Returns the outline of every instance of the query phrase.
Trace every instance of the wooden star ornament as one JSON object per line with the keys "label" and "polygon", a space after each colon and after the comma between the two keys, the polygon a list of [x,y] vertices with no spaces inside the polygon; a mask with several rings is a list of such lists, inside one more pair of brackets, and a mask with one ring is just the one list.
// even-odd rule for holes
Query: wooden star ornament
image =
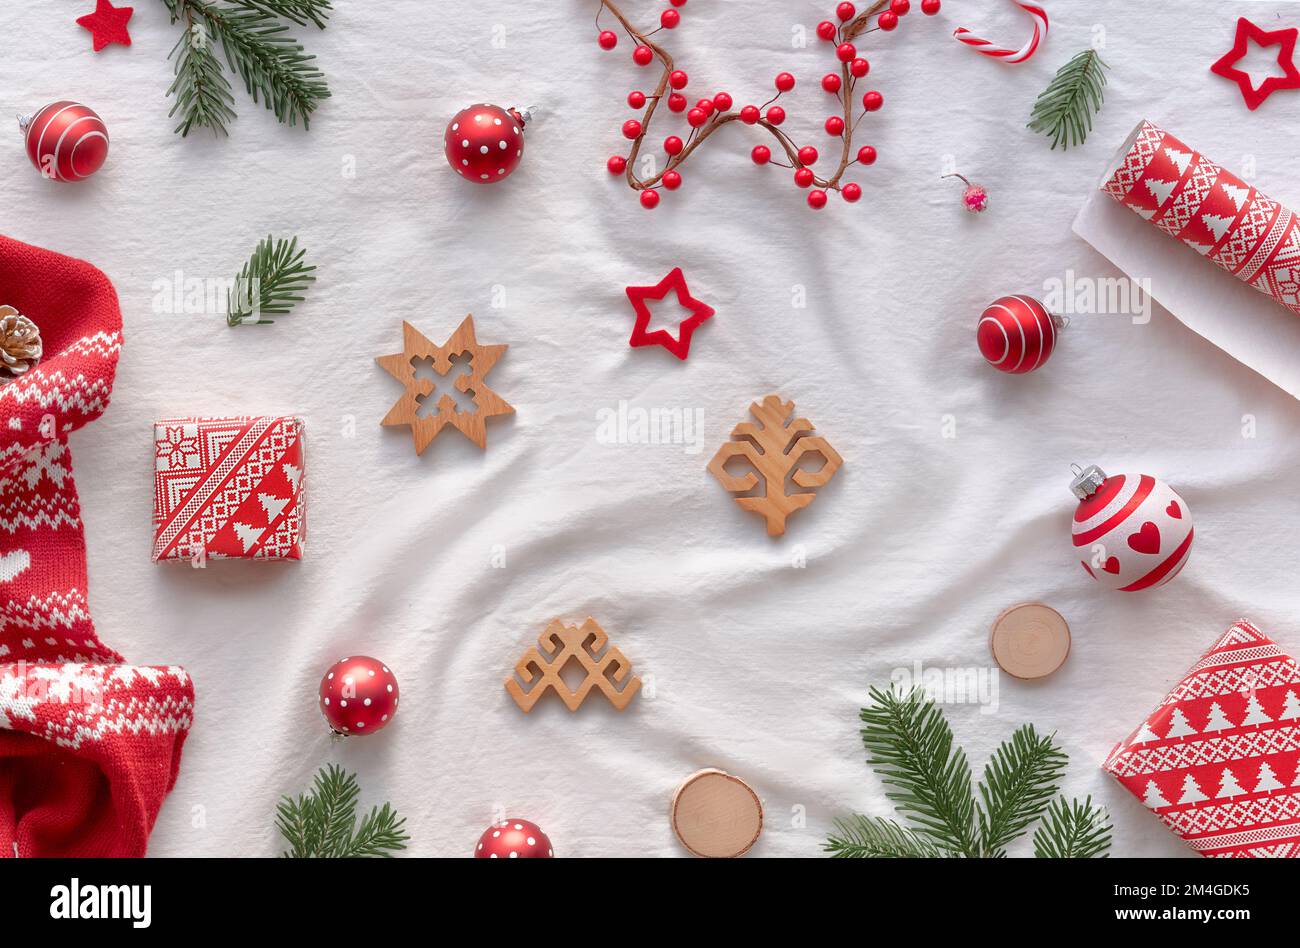
{"label": "wooden star ornament", "polygon": [[91,32],[93,39],[92,43],[94,51],[99,52],[112,42],[130,47],[131,41],[127,28],[127,24],[133,14],[133,7],[114,7],[109,0],[97,0],[95,12],[77,18],[76,23]]}
{"label": "wooden star ornament", "polygon": [[[481,448],[486,448],[486,420],[494,416],[513,414],[515,409],[488,387],[484,379],[508,348],[506,344],[480,345],[477,340],[472,315],[468,315],[444,345],[436,345],[409,323],[403,321],[403,352],[377,357],[377,363],[405,386],[405,391],[380,423],[384,426],[410,425],[418,456],[447,425],[453,426]],[[464,394],[463,398],[455,398],[448,388]]]}

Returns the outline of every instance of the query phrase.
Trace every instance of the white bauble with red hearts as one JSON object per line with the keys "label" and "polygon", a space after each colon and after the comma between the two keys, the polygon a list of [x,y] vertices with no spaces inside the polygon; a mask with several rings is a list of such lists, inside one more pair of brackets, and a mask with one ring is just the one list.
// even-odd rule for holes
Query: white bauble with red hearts
{"label": "white bauble with red hearts", "polygon": [[1191,516],[1186,502],[1168,484],[1148,475],[1131,474],[1108,476],[1094,466],[1080,472],[1070,487],[1080,501],[1073,518],[1072,539],[1084,569],[1103,585],[1126,592],[1156,588],[1168,582],[1183,568],[1190,554],[1194,533]]}

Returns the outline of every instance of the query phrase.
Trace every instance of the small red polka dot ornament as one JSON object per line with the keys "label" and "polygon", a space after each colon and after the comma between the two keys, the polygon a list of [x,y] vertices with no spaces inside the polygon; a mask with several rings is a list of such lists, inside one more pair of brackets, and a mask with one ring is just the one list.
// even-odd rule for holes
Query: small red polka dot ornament
{"label": "small red polka dot ornament", "polygon": [[520,819],[505,819],[493,824],[484,831],[480,838],[475,851],[475,858],[550,858],[554,856],[551,841],[536,823]]}
{"label": "small red polka dot ornament", "polygon": [[320,709],[331,729],[337,734],[346,736],[371,734],[384,728],[390,723],[398,708],[399,692],[397,680],[388,667],[378,660],[367,656],[355,656],[341,659],[327,670],[321,681],[319,692]]}
{"label": "small red polka dot ornament", "polygon": [[977,328],[977,342],[980,352],[988,363],[999,371],[1010,374],[1025,374],[1035,370],[1047,362],[1055,348],[1058,330],[1064,328],[1065,321],[1047,311],[1040,302],[1026,295],[1008,295],[993,301],[982,312]]}
{"label": "small red polka dot ornament", "polygon": [[108,131],[100,116],[87,106],[64,100],[49,104],[30,117],[19,118],[19,127],[24,136],[27,155],[32,163],[45,178],[62,182],[74,182],[90,177],[103,165],[109,150]]}
{"label": "small red polka dot ornament", "polygon": [[533,117],[530,110],[505,109],[495,105],[480,103],[461,110],[449,121],[444,137],[444,152],[449,165],[466,181],[482,184],[492,184],[505,179],[519,166],[524,148],[524,126]]}
{"label": "small red polka dot ornament", "polygon": [[1070,489],[1079,501],[1073,517],[1072,540],[1085,571],[1104,586],[1128,592],[1155,589],[1176,577],[1189,558],[1194,534],[1192,519],[1186,501],[1167,484],[1149,475],[1108,475],[1095,465],[1076,470]]}

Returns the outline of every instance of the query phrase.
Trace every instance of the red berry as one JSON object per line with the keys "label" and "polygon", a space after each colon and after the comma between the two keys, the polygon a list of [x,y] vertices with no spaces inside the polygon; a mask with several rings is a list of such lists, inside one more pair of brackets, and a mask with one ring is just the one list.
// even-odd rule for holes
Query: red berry
{"label": "red berry", "polygon": [[806,146],[798,150],[798,159],[801,164],[806,165],[814,164],[818,158],[818,152],[816,148],[812,146]]}
{"label": "red berry", "polygon": [[598,37],[598,42],[601,48],[607,50],[613,50],[617,45],[618,39],[617,34],[612,31],[606,30],[600,33]]}
{"label": "red berry", "polygon": [[860,148],[857,154],[857,159],[861,164],[868,165],[872,164],[876,161],[877,155],[876,149],[872,146],[867,145]]}
{"label": "red berry", "polygon": [[844,133],[845,125],[844,120],[838,116],[830,116],[825,123],[825,129],[828,135],[835,136],[840,136]]}
{"label": "red berry", "polygon": [[751,158],[754,163],[758,165],[766,164],[770,160],[771,154],[770,150],[767,146],[759,145],[753,148],[751,152]]}
{"label": "red berry", "polygon": [[618,155],[614,155],[609,158],[607,162],[607,168],[610,173],[616,175],[621,174],[625,171],[627,162],[624,156]]}
{"label": "red berry", "polygon": [[699,100],[698,99],[696,107],[704,111],[706,116],[712,114],[714,110],[714,103],[711,99],[703,98]]}
{"label": "red berry", "polygon": [[634,49],[633,58],[635,63],[640,66],[646,66],[653,60],[654,56],[653,52],[648,46],[640,45]]}
{"label": "red berry", "polygon": [[816,28],[816,32],[819,38],[825,41],[831,41],[835,38],[837,29],[834,23],[827,21],[821,21]]}
{"label": "red berry", "polygon": [[825,191],[821,190],[811,190],[807,197],[807,202],[810,207],[814,209],[820,209],[824,208],[827,202],[827,196]]}
{"label": "red berry", "polygon": [[684,5],[688,0],[670,0],[671,4],[676,7],[680,7]]}
{"label": "red berry", "polygon": [[837,47],[836,54],[840,62],[848,63],[856,57],[857,53],[855,46],[850,43],[843,43]]}
{"label": "red berry", "polygon": [[839,92],[842,84],[841,77],[837,74],[833,73],[829,73],[822,78],[821,83],[822,88],[828,93],[835,94]]}
{"label": "red berry", "polygon": [[668,97],[668,107],[671,112],[679,113],[686,109],[688,102],[685,96],[675,92]]}
{"label": "red berry", "polygon": [[862,193],[861,188],[857,183],[847,183],[842,186],[841,191],[842,196],[845,201],[851,203],[857,202],[860,198]]}
{"label": "red berry", "polygon": [[760,119],[760,111],[755,105],[747,105],[740,110],[740,116],[742,121],[746,124],[754,125]]}
{"label": "red berry", "polygon": [[677,155],[683,150],[683,142],[681,138],[676,136],[671,136],[664,140],[663,146],[666,153],[670,155]]}
{"label": "red berry", "polygon": [[664,187],[670,190],[675,190],[681,185],[682,179],[681,174],[674,170],[665,171],[662,177],[662,183]]}
{"label": "red berry", "polygon": [[723,112],[728,111],[732,108],[733,101],[732,97],[726,92],[720,92],[715,95],[713,99],[713,103],[717,110]]}
{"label": "red berry", "polygon": [[879,15],[878,24],[881,29],[885,31],[891,31],[897,27],[899,21],[897,15],[889,10]]}
{"label": "red berry", "polygon": [[794,181],[797,186],[801,188],[806,188],[812,184],[815,176],[812,170],[805,167],[797,168],[794,174]]}
{"label": "red berry", "polygon": [[636,120],[627,120],[622,127],[622,133],[625,138],[632,140],[640,136],[642,128],[641,123]]}
{"label": "red berry", "polygon": [[864,108],[868,111],[875,111],[881,108],[883,104],[883,96],[877,91],[872,90],[864,94],[863,99]]}
{"label": "red berry", "polygon": [[661,26],[666,29],[674,29],[680,22],[680,15],[675,9],[667,9],[662,12],[661,17]]}
{"label": "red berry", "polygon": [[691,109],[687,114],[687,121],[690,126],[694,128],[700,127],[707,121],[708,115],[703,109],[697,107]]}
{"label": "red berry", "polygon": [[891,12],[900,17],[905,16],[910,10],[910,0],[891,0],[890,7]]}
{"label": "red berry", "polygon": [[931,16],[936,14],[940,11],[941,5],[940,0],[922,0],[921,8],[923,13]]}
{"label": "red berry", "polygon": [[863,58],[856,58],[849,64],[850,72],[854,77],[861,78],[865,76],[869,73],[870,67],[869,61]]}
{"label": "red berry", "polygon": [[633,91],[628,94],[627,102],[630,107],[637,109],[641,108],[646,104],[647,98],[643,92],[637,91]]}
{"label": "red berry", "polygon": [[671,87],[675,90],[679,90],[685,87],[688,82],[688,75],[685,71],[679,70],[675,70],[670,73],[669,80]]}
{"label": "red berry", "polygon": [[780,125],[785,119],[786,115],[784,109],[779,106],[772,106],[767,109],[766,116],[767,121],[773,125]]}
{"label": "red berry", "polygon": [[836,9],[836,14],[841,21],[847,21],[853,18],[856,13],[856,10],[853,4],[849,2],[841,2]]}
{"label": "red berry", "polygon": [[775,77],[775,86],[778,91],[783,93],[791,91],[795,86],[795,77],[791,74],[787,72],[782,72]]}
{"label": "red berry", "polygon": [[646,189],[641,191],[639,200],[642,206],[647,209],[652,209],[658,205],[660,199],[658,192],[653,189]]}

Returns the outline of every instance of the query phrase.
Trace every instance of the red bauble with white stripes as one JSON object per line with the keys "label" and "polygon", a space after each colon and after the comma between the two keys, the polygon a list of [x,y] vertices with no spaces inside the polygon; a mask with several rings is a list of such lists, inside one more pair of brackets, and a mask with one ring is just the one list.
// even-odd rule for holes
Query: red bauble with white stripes
{"label": "red bauble with white stripes", "polygon": [[28,119],[19,119],[25,138],[26,151],[33,165],[48,179],[63,181],[77,181],[90,176],[102,166],[108,154],[109,144],[107,128],[99,116],[88,107],[69,101],[59,101],[46,106]]}
{"label": "red bauble with white stripes", "polygon": [[538,825],[529,821],[511,818],[495,823],[482,833],[474,854],[476,858],[553,858],[553,851],[551,841]]}
{"label": "red bauble with white stripes", "polygon": [[977,340],[981,353],[989,364],[1000,371],[1011,374],[1025,374],[1042,366],[1052,354],[1056,343],[1058,321],[1036,300],[1026,295],[1013,295],[998,298],[983,311],[977,329]]}
{"label": "red bauble with white stripes", "polygon": [[1070,489],[1080,501],[1074,515],[1072,527],[1073,544],[1086,572],[1105,586],[1123,591],[1154,589],[1168,582],[1183,568],[1190,554],[1194,532],[1189,508],[1183,498],[1164,482],[1148,475],[1108,475],[1092,465],[1078,473]]}
{"label": "red bauble with white stripes", "polygon": [[399,690],[396,678],[387,666],[378,660],[367,656],[356,656],[341,659],[327,670],[321,681],[319,692],[319,708],[333,731],[344,736],[371,734],[387,726],[395,715],[399,700]]}
{"label": "red bauble with white stripes", "polygon": [[515,109],[507,109],[483,103],[462,109],[450,121],[444,134],[444,152],[449,165],[466,181],[490,184],[507,178],[520,163],[524,144],[523,130],[527,115]]}

